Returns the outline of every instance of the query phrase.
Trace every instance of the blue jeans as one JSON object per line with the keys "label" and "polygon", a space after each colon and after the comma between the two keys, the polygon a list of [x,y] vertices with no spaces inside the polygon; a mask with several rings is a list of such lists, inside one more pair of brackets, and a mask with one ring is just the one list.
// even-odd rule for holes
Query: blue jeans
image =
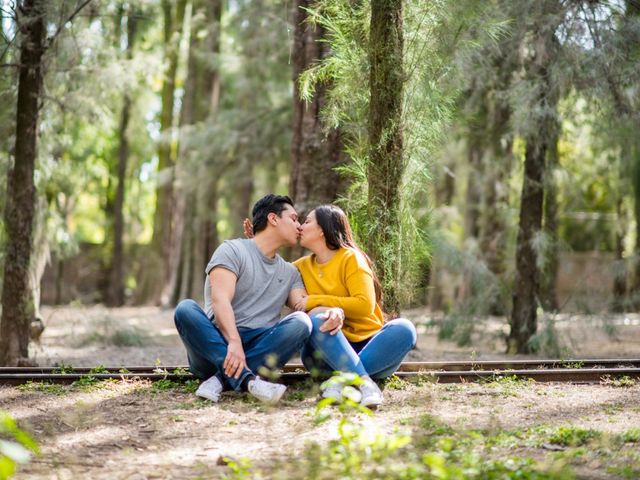
{"label": "blue jeans", "polygon": [[242,343],[248,368],[244,368],[238,379],[226,376],[223,367],[227,352],[228,343],[220,331],[207,316],[200,306],[194,300],[184,300],[177,306],[174,316],[176,327],[187,351],[190,370],[196,376],[204,380],[216,374],[223,385],[237,391],[241,391],[241,386],[246,377],[253,374],[263,367],[273,370],[282,367],[307,341],[311,331],[311,321],[305,312],[295,312],[283,318],[275,326],[260,328],[238,328]]}
{"label": "blue jeans", "polygon": [[334,335],[318,330],[325,320],[316,315],[311,315],[313,329],[309,340],[301,352],[302,361],[308,370],[323,375],[328,375],[335,371],[349,372],[356,373],[361,376],[368,375],[372,378],[379,379],[386,378],[395,372],[408,352],[416,346],[417,334],[414,326],[408,319],[400,318],[388,322],[373,336],[362,342],[350,343],[341,331]]}

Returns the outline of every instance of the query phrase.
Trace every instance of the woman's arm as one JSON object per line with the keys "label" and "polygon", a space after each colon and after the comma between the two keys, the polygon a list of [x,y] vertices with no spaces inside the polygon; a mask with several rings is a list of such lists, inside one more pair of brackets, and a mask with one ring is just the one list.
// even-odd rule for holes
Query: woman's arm
{"label": "woman's arm", "polygon": [[347,267],[347,272],[345,283],[348,292],[348,296],[321,295],[308,295],[304,309],[308,311],[319,306],[325,306],[338,307],[342,309],[346,317],[365,317],[374,313],[376,302],[376,296],[373,278],[370,272],[358,265],[355,257]]}

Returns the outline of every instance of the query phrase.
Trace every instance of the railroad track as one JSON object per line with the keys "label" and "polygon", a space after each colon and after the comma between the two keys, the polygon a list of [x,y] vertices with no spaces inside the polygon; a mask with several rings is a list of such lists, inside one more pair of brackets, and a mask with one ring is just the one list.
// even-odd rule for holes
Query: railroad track
{"label": "railroad track", "polygon": [[[510,376],[521,378],[529,378],[541,382],[559,382],[596,383],[608,378],[612,379],[624,377],[640,380],[640,359],[589,359],[587,360],[520,360],[506,361],[446,362],[404,362],[395,374],[402,378],[420,378],[441,383],[456,383],[489,380],[499,377]],[[180,382],[194,378],[184,366],[131,366],[129,367],[103,367],[97,370],[88,368],[32,367],[0,367],[0,385],[17,385],[30,382],[69,383],[91,376],[98,380],[107,379],[119,379],[123,380],[144,379],[153,381],[165,379]],[[282,370],[281,382],[290,383],[308,378],[309,374],[301,364],[287,364]]]}

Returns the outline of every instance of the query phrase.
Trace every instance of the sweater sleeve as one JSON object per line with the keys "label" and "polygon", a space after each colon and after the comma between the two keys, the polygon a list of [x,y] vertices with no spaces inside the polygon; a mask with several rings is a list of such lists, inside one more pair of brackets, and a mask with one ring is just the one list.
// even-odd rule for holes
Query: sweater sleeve
{"label": "sweater sleeve", "polygon": [[357,257],[353,256],[348,259],[345,271],[345,283],[349,296],[318,295],[309,295],[307,299],[306,308],[307,311],[319,306],[336,307],[342,308],[346,317],[360,318],[372,315],[374,311],[376,303],[376,297],[373,279],[372,275],[369,269],[359,263]]}

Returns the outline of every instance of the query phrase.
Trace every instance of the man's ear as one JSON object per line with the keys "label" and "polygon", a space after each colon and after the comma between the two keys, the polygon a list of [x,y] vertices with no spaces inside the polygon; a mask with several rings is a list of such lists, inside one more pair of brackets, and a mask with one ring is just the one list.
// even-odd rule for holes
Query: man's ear
{"label": "man's ear", "polygon": [[268,214],[268,222],[274,226],[278,225],[277,224],[277,220],[278,216],[277,214],[272,212]]}

